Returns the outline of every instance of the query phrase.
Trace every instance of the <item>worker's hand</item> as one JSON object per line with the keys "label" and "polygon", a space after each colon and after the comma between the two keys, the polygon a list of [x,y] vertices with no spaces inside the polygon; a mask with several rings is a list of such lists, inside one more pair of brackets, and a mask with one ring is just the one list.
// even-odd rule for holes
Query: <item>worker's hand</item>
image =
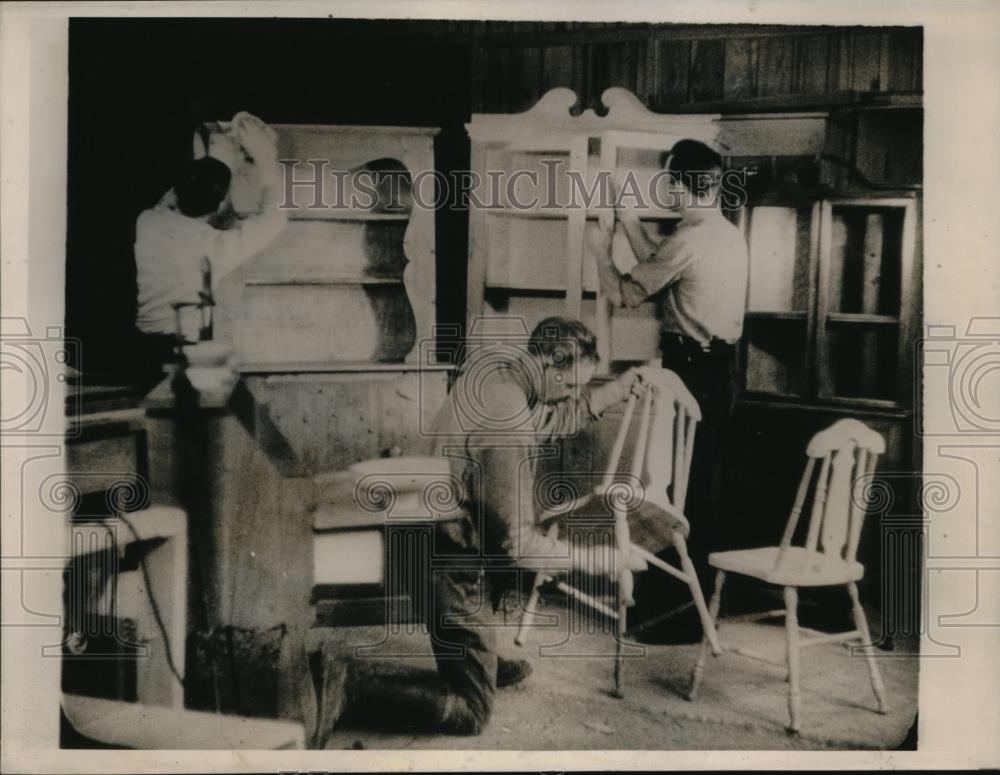
{"label": "worker's hand", "polygon": [[[619,201],[626,186],[629,182],[629,175],[627,170],[615,169],[609,177],[609,189],[615,217],[614,220],[622,222],[635,220],[639,218],[631,207],[622,207]],[[635,183],[634,177],[629,187],[629,201],[634,203]]]}
{"label": "worker's hand", "polygon": [[649,387],[649,383],[645,379],[641,368],[632,367],[617,378],[623,386],[624,400],[630,395],[642,396]]}
{"label": "worker's hand", "polygon": [[610,257],[615,226],[615,219],[612,212],[611,217],[598,217],[597,222],[598,228],[593,230],[588,229],[586,233],[588,236],[588,245],[590,253],[597,257]]}
{"label": "worker's hand", "polygon": [[630,394],[642,395],[646,389],[646,385],[639,370],[635,368],[631,368],[612,381],[594,388],[590,395],[590,410],[593,415],[599,416],[610,407],[627,400]]}
{"label": "worker's hand", "polygon": [[233,118],[231,124],[231,131],[235,139],[240,145],[250,159],[263,169],[273,167],[277,162],[277,136],[274,130],[259,118],[246,112],[239,112]]}

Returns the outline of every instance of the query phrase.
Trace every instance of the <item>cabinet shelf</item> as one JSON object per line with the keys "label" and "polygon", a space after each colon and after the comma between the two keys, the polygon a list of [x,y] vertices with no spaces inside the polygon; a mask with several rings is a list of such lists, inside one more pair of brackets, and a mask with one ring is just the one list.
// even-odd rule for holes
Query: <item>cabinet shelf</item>
{"label": "cabinet shelf", "polygon": [[807,315],[805,310],[777,311],[757,310],[759,311],[746,311],[745,318],[752,320],[777,320],[806,321]]}
{"label": "cabinet shelf", "polygon": [[902,418],[913,416],[912,412],[903,405],[894,401],[864,398],[851,398],[827,397],[820,399],[789,395],[772,392],[747,390],[740,393],[736,403],[743,405],[758,405],[776,408],[805,409],[815,411],[840,410],[846,412],[870,412],[883,416],[888,414]]}
{"label": "cabinet shelf", "polygon": [[[566,287],[547,285],[533,285],[498,283],[486,283],[486,291],[490,293],[545,296],[566,296]],[[583,293],[584,297],[596,297],[596,289],[584,288]]]}
{"label": "cabinet shelf", "polygon": [[245,285],[250,286],[336,286],[401,285],[404,280],[400,277],[384,277],[363,276],[359,277],[252,277],[245,280]]}
{"label": "cabinet shelf", "polygon": [[871,325],[897,325],[900,321],[898,317],[889,315],[850,313],[829,313],[826,320],[831,323],[844,324],[849,323]]}

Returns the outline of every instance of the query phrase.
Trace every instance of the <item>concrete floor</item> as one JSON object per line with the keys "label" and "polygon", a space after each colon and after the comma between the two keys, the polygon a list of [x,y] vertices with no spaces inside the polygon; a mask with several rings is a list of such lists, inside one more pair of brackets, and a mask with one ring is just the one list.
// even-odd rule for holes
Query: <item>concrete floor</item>
{"label": "concrete floor", "polygon": [[[625,699],[612,698],[613,644],[609,635],[598,632],[567,633],[566,606],[549,600],[540,611],[554,615],[563,627],[533,630],[524,648],[513,644],[517,616],[497,617],[500,654],[531,659],[535,671],[523,684],[499,691],[492,720],[482,735],[474,738],[437,735],[397,735],[341,725],[328,739],[327,749],[546,750],[618,749],[623,750],[889,750],[901,745],[915,717],[918,690],[916,646],[897,643],[893,652],[878,652],[890,710],[887,715],[877,715],[864,658],[837,644],[816,645],[802,652],[802,733],[793,737],[784,731],[788,718],[783,668],[729,652],[708,662],[700,695],[695,703],[683,699],[698,649],[696,645],[643,645],[627,663]],[[779,662],[784,662],[784,629],[779,623],[733,623],[722,627],[725,644],[751,649]],[[415,669],[433,667],[427,635],[417,632],[395,636],[373,650],[378,658],[404,662]],[[379,643],[385,636],[384,627],[328,631],[339,641],[348,636],[355,643]]]}

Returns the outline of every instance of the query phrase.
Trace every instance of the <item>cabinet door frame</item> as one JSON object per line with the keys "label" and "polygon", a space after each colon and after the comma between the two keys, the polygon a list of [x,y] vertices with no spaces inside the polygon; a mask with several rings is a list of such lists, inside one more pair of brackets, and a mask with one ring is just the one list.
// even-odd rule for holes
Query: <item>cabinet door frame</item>
{"label": "cabinet door frame", "polygon": [[[914,282],[916,225],[915,220],[915,199],[900,197],[832,197],[820,200],[819,281],[817,288],[815,332],[816,369],[813,375],[816,381],[810,397],[832,403],[861,402],[895,408],[907,408],[912,378],[912,355],[913,311],[910,304]],[[897,367],[892,399],[864,397],[855,398],[836,395],[830,361],[830,339],[827,328],[831,317],[829,294],[833,244],[833,208],[877,208],[902,210],[902,231],[900,245],[900,303],[896,324],[897,334],[896,359]]]}
{"label": "cabinet door frame", "polygon": [[[537,153],[551,153],[569,154],[567,173],[578,173],[584,181],[588,173],[588,134],[553,134],[516,136],[504,142],[473,145],[479,149],[474,167],[483,174],[483,180],[492,154]],[[567,222],[565,266],[565,315],[576,318],[581,318],[583,295],[583,262],[586,221],[586,208],[572,201],[567,207]],[[469,284],[470,301],[476,301],[475,308],[471,304],[468,313],[470,324],[475,316],[482,314],[483,306],[481,299],[490,274],[489,265],[498,258],[489,254],[488,241],[485,233],[488,211],[483,211],[470,218],[470,236],[475,233],[474,242],[477,253],[482,250],[482,260],[476,262],[477,270],[474,276],[470,271]],[[504,261],[509,265],[509,257],[504,257]],[[473,296],[473,282],[477,287]]]}
{"label": "cabinet door frame", "polygon": [[[797,210],[809,206],[809,241],[806,271],[808,285],[804,313],[804,349],[802,361],[802,393],[792,397],[809,400],[813,399],[819,394],[816,374],[817,354],[816,336],[818,315],[817,306],[822,274],[820,249],[821,243],[821,216],[822,200],[807,202],[776,198],[741,207],[738,218],[740,227],[749,253],[754,219],[754,210],[760,207],[771,207]],[[747,329],[749,316],[761,310],[750,310],[751,279],[748,275],[744,329],[740,350],[740,362],[742,389],[748,393],[746,386],[749,341]],[[753,273],[753,256],[749,255],[748,273]],[[778,393],[764,393],[770,396],[785,398],[790,396]]]}
{"label": "cabinet door frame", "polygon": [[[630,149],[658,151],[668,153],[677,142],[685,138],[685,135],[669,133],[638,130],[618,130],[612,129],[600,132],[600,174],[613,175],[618,165],[619,151],[623,148]],[[612,319],[614,315],[611,303],[599,285],[597,297],[597,313],[596,313],[598,345],[601,362],[600,373],[608,373],[614,354],[611,350],[611,339]],[[615,219],[615,212],[613,208],[601,208],[597,214],[601,227],[614,233]],[[659,359],[656,352],[648,362],[653,365],[659,365]],[[609,254],[613,247],[613,238],[608,246]],[[667,216],[663,216],[662,220],[673,220]]]}
{"label": "cabinet door frame", "polygon": [[[912,409],[913,347],[917,310],[913,293],[918,286],[916,245],[918,200],[912,196],[870,196],[819,197],[811,200],[809,287],[805,341],[803,393],[798,398],[807,403],[902,410]],[[834,392],[830,358],[831,344],[827,329],[829,321],[834,318],[829,299],[833,244],[833,209],[846,207],[895,209],[902,211],[902,231],[900,243],[900,306],[896,323],[898,335],[896,354],[897,369],[892,399],[838,396]],[[766,197],[760,201],[748,204],[744,218],[744,235],[749,247],[753,221],[753,210],[759,207],[801,207],[807,203],[779,197]],[[745,335],[741,356],[743,390],[753,396],[780,401],[790,397],[776,393],[746,390],[747,367],[746,340]],[[752,254],[750,272],[754,271]],[[748,282],[748,314],[750,287]]]}

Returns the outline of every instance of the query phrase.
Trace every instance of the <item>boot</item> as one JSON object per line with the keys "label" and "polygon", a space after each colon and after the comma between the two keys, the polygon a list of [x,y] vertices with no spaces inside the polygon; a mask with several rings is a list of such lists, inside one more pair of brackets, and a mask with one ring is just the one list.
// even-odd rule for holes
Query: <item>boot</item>
{"label": "boot", "polygon": [[534,671],[531,663],[525,660],[517,659],[512,660],[498,657],[498,661],[497,678],[496,682],[497,688],[503,688],[515,685],[526,679]]}
{"label": "boot", "polygon": [[393,669],[391,665],[354,662],[348,676],[347,687],[347,703],[344,714],[345,721],[383,730],[410,733],[439,733],[459,735],[475,735],[480,733],[484,722],[473,713],[465,700],[447,689],[436,672],[411,670],[403,672]]}

